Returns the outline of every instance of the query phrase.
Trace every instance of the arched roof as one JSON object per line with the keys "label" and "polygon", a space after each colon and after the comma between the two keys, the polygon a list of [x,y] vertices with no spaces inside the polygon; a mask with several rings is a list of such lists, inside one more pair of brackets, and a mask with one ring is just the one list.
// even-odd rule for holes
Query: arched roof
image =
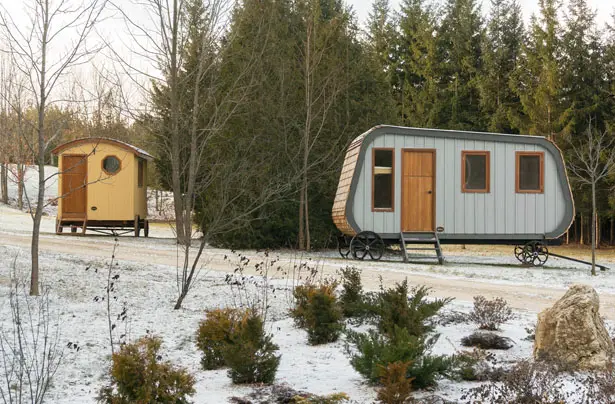
{"label": "arched roof", "polygon": [[70,148],[86,144],[93,144],[94,150],[98,144],[110,144],[119,147],[132,153],[146,160],[150,161],[154,159],[154,157],[145,151],[133,145],[114,139],[97,137],[99,138],[84,138],[73,140],[58,146],[51,151],[55,156]]}

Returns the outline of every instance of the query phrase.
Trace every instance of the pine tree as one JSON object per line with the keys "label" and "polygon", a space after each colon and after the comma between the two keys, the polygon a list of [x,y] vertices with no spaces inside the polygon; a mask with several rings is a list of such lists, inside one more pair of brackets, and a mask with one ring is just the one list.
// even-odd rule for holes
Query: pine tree
{"label": "pine tree", "polygon": [[485,126],[480,106],[479,83],[479,76],[481,72],[481,48],[483,32],[480,10],[475,0],[448,0],[445,9],[445,15],[439,30],[439,44],[442,54],[441,67],[442,71],[441,80],[443,87],[442,109],[440,113],[439,120],[444,127],[453,129],[468,130],[483,130]]}
{"label": "pine tree", "polygon": [[375,0],[372,5],[372,9],[369,15],[367,25],[367,40],[369,51],[376,64],[387,76],[391,74],[391,53],[395,34],[391,14],[389,0]]}
{"label": "pine tree", "polygon": [[[274,203],[253,211],[249,222],[232,231],[213,236],[211,243],[235,247],[298,247],[299,234],[303,233],[303,247],[307,248],[308,232],[315,235],[309,239],[311,246],[323,246],[329,243],[327,235],[335,234],[330,212],[339,176],[341,159],[350,140],[371,126],[390,122],[391,98],[388,83],[381,67],[377,66],[366,43],[359,41],[359,29],[339,0],[245,0],[239,3],[232,16],[226,45],[232,49],[224,53],[220,86],[222,93],[229,83],[239,82],[242,87],[249,89],[245,100],[224,132],[225,146],[244,151],[239,159],[246,164],[256,161],[261,176],[245,186],[258,190],[274,178],[290,185],[288,191]],[[306,59],[309,53],[311,69],[306,70]],[[203,214],[212,216],[216,212],[209,213],[204,203]],[[251,74],[241,76],[247,65]],[[236,151],[230,150],[227,155],[232,156]],[[308,48],[308,26],[310,37]]]}
{"label": "pine tree", "polygon": [[516,124],[520,131],[552,138],[559,130],[559,125],[562,109],[561,101],[562,91],[562,65],[561,30],[558,19],[558,11],[561,5],[560,0],[540,0],[540,18],[532,15],[528,38],[523,49],[523,56],[513,75],[511,82],[512,89],[519,97],[523,106],[524,116],[519,117]]}
{"label": "pine tree", "polygon": [[482,72],[480,79],[481,107],[488,120],[487,125],[489,131],[504,133],[512,133],[516,131],[513,123],[521,105],[519,98],[509,86],[510,78],[518,62],[524,38],[524,31],[520,6],[516,0],[491,0],[491,7],[490,16],[482,48],[483,56]]}
{"label": "pine tree", "polygon": [[607,23],[606,28],[605,64],[606,78],[606,98],[611,101],[610,107],[607,111],[608,115],[607,120],[607,125],[611,131],[615,131],[615,62],[615,9],[612,15],[611,24]]}
{"label": "pine tree", "polygon": [[566,27],[563,37],[563,59],[565,67],[562,78],[563,96],[565,100],[565,108],[561,120],[563,134],[583,135],[590,121],[597,130],[603,130],[605,126],[605,117],[607,106],[607,97],[604,97],[606,86],[604,65],[604,49],[595,21],[596,13],[589,8],[586,0],[570,0],[566,17]]}
{"label": "pine tree", "polygon": [[399,34],[396,38],[392,56],[395,68],[395,72],[392,78],[394,97],[398,105],[399,119],[401,123],[408,126],[431,127],[438,125],[438,66],[438,58],[435,34],[436,28],[435,13],[432,6],[423,0],[406,0],[402,3],[399,24]]}

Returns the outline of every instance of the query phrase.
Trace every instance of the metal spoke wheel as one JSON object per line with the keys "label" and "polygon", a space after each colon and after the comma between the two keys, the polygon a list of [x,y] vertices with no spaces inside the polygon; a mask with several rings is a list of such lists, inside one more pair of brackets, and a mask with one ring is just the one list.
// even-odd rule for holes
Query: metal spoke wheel
{"label": "metal spoke wheel", "polygon": [[383,255],[385,248],[384,240],[377,234],[370,231],[363,231],[356,235],[350,242],[350,252],[355,259],[364,260],[365,258],[369,258],[373,260],[379,260]]}
{"label": "metal spoke wheel", "polygon": [[514,250],[514,254],[518,261],[522,263],[526,262],[525,261],[524,257],[525,251],[524,246],[517,245]]}
{"label": "metal spoke wheel", "polygon": [[342,258],[346,259],[350,253],[350,243],[348,239],[348,236],[344,235],[339,235],[337,238],[338,251]]}
{"label": "metal spoke wheel", "polygon": [[523,246],[519,246],[515,247],[515,255],[518,260],[524,264],[530,266],[543,266],[547,262],[549,255],[548,249],[546,245],[539,241],[532,241],[527,243]]}

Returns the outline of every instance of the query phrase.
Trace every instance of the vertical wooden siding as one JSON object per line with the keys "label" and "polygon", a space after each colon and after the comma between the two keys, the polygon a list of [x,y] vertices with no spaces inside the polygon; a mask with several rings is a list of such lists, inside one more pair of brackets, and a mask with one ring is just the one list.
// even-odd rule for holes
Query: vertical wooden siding
{"label": "vertical wooden siding", "polygon": [[[93,144],[81,144],[65,150],[60,154],[82,154],[88,156],[87,214],[88,220],[134,220],[135,212],[135,194],[137,188],[136,159],[134,154],[111,144],[103,143],[97,145]],[[108,155],[115,155],[121,162],[121,168],[119,172],[111,177],[102,171],[102,160]],[[58,187],[62,190],[62,179],[60,174]],[[62,202],[60,198],[58,209],[62,212]],[[92,152],[96,145],[96,153]],[[96,206],[96,210],[91,209]]]}
{"label": "vertical wooden siding", "polygon": [[[372,147],[395,147],[395,160],[398,167],[401,160],[401,148],[436,148],[436,227],[445,227],[442,236],[460,234],[494,234],[544,234],[554,230],[564,220],[565,208],[564,192],[557,177],[556,157],[541,146],[500,142],[387,134],[378,137],[368,146],[365,155],[370,156]],[[392,212],[371,212],[371,158],[366,158],[360,173],[354,199],[352,203],[354,218],[361,230],[370,230],[380,233],[396,233],[400,231],[401,216],[399,208]],[[515,151],[544,151],[544,194],[519,194],[515,192]],[[461,177],[462,150],[483,150],[491,152],[490,167],[491,189],[489,193],[462,193]],[[401,207],[401,169],[395,169],[395,207]]]}

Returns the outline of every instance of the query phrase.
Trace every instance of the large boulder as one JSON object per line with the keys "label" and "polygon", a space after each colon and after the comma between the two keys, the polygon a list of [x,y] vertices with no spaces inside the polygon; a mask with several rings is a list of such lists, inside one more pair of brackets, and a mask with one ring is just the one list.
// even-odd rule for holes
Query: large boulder
{"label": "large boulder", "polygon": [[534,346],[534,357],[552,360],[580,369],[601,369],[606,367],[615,352],[613,343],[599,314],[599,296],[591,286],[580,284],[574,284],[554,306],[541,312],[538,316]]}

